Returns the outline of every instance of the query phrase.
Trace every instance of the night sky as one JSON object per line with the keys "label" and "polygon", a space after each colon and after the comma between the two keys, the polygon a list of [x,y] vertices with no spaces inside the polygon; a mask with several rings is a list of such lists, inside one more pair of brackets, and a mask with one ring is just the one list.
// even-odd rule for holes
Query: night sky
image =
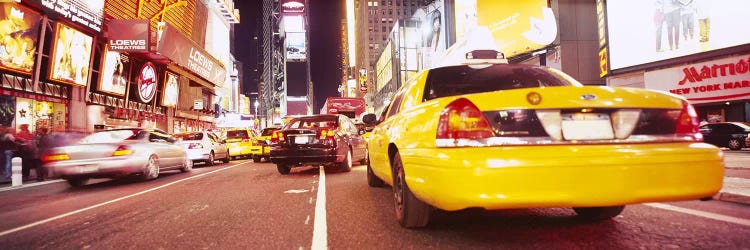
{"label": "night sky", "polygon": [[[341,77],[341,62],[339,53],[341,20],[344,16],[345,6],[345,1],[339,0],[309,0],[309,6],[307,6],[310,37],[309,51],[311,67],[311,80],[313,81],[315,98],[313,111],[317,113],[321,109],[326,97],[339,95],[337,91]],[[262,40],[261,11],[262,0],[235,0],[235,5],[240,11],[241,23],[236,25],[235,38],[236,50],[235,57],[243,63],[243,92],[247,95],[251,92],[256,92],[259,77],[262,69],[258,65],[262,49],[260,44]],[[252,40],[257,35],[259,40]]]}

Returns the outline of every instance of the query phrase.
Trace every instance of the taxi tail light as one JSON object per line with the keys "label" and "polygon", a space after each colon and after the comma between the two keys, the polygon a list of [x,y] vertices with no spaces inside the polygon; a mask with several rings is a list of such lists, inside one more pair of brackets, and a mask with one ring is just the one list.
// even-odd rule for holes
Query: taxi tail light
{"label": "taxi tail light", "polygon": [[479,139],[493,137],[494,133],[489,123],[477,106],[467,99],[460,98],[447,105],[440,114],[437,131],[436,139]]}
{"label": "taxi tail light", "polygon": [[69,155],[65,154],[50,154],[42,156],[41,161],[45,163],[59,161],[68,160],[70,159]]}
{"label": "taxi tail light", "polygon": [[123,145],[121,145],[117,147],[117,149],[113,152],[112,156],[122,156],[129,155],[133,153],[133,151],[129,146]]}
{"label": "taxi tail light", "polygon": [[190,145],[189,143],[188,149],[202,149],[203,147],[203,145],[199,143],[191,143]]}
{"label": "taxi tail light", "polygon": [[675,134],[680,135],[688,135],[699,141],[703,139],[702,135],[699,131],[699,122],[697,113],[693,106],[686,101],[682,100],[682,109],[680,112],[675,129]]}
{"label": "taxi tail light", "polygon": [[251,141],[247,138],[244,138],[240,141],[243,142],[248,142]]}

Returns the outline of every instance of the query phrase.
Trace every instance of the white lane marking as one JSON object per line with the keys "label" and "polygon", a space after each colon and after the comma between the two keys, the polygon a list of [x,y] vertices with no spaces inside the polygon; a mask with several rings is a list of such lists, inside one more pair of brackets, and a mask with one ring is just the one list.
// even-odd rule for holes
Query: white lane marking
{"label": "white lane marking", "polygon": [[679,207],[661,203],[647,203],[643,205],[678,212],[689,214],[710,219],[732,223],[746,226],[750,226],[750,220],[746,219],[728,216],[720,214],[713,213],[696,210]]}
{"label": "white lane marking", "polygon": [[127,199],[145,194],[154,191],[185,181],[229,169],[249,162],[250,161],[240,163],[223,168],[193,176],[183,179],[179,180],[156,187],[132,194],[108,201],[73,211],[46,219],[35,222],[14,228],[0,232],[0,237],[19,231],[50,222],[56,220],[87,211],[96,208],[121,201]]}
{"label": "white lane marking", "polygon": [[327,249],[327,236],[326,213],[326,207],[325,200],[326,202],[325,191],[325,175],[324,168],[319,168],[320,174],[318,185],[318,189],[315,208],[314,221],[314,227],[312,243],[311,250],[323,250]]}
{"label": "white lane marking", "polygon": [[[313,198],[314,197],[310,197],[309,200],[309,202],[307,203],[312,204]],[[317,204],[316,203],[316,205],[317,205]]]}
{"label": "white lane marking", "polygon": [[308,225],[310,220],[310,216],[308,214],[307,218],[306,216],[305,225]]}
{"label": "white lane marking", "polygon": [[303,189],[294,189],[292,190],[288,190],[283,193],[291,193],[296,194],[309,192],[309,190]]}

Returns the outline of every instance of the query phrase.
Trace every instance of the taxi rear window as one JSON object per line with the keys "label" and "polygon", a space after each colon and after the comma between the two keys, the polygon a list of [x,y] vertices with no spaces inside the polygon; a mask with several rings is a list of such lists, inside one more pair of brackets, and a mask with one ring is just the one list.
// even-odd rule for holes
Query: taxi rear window
{"label": "taxi rear window", "polygon": [[249,136],[246,130],[232,130],[226,132],[226,138],[229,139],[235,139],[239,138],[244,139],[249,139]]}
{"label": "taxi rear window", "polygon": [[506,64],[499,64],[483,68],[474,68],[464,65],[439,68],[430,70],[426,82],[424,98],[425,101],[443,97],[514,89],[557,86],[573,86],[577,84],[557,74],[548,68],[535,66]]}

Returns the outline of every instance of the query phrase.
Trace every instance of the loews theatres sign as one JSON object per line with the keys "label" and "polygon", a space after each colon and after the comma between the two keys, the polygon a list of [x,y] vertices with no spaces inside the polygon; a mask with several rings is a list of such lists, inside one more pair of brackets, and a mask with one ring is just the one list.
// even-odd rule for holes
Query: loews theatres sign
{"label": "loews theatres sign", "polygon": [[149,46],[150,29],[148,20],[110,20],[107,25],[107,33],[109,48],[112,51],[131,51],[148,52]]}
{"label": "loews theatres sign", "polygon": [[226,71],[221,63],[216,59],[211,56],[203,49],[198,46],[194,42],[177,31],[177,29],[170,25],[166,25],[157,46],[157,52],[169,58],[174,61],[179,65],[186,68],[216,85],[224,84],[226,75]]}
{"label": "loews theatres sign", "polygon": [[653,71],[645,73],[644,78],[646,88],[656,89],[666,91],[686,97],[693,103],[701,103],[718,102],[750,98],[750,55],[742,55],[696,64]]}

